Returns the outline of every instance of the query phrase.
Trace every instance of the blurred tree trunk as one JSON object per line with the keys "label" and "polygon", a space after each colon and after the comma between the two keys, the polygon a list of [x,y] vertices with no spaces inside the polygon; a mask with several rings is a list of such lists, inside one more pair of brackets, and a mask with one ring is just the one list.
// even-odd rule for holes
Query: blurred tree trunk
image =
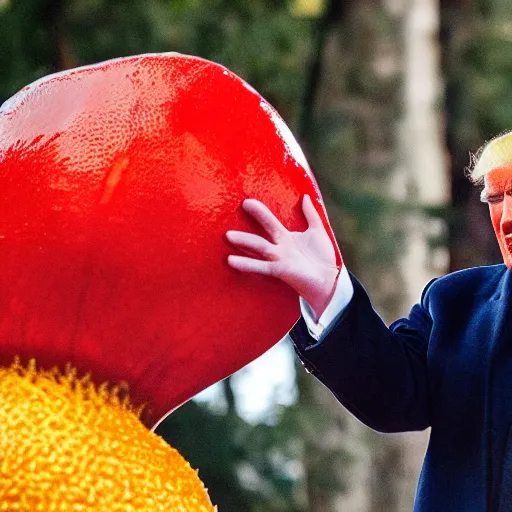
{"label": "blurred tree trunk", "polygon": [[[383,4],[368,0],[347,3],[341,18],[330,24],[324,38],[320,76],[315,76],[317,90],[307,128],[311,163],[323,162],[316,172],[347,266],[357,274],[368,288],[376,308],[388,322],[406,314],[430,278],[446,272],[447,254],[445,250],[431,247],[431,241],[445,236],[445,227],[442,221],[427,216],[424,210],[439,211],[447,205],[449,193],[446,150],[439,101],[442,97],[439,55],[439,8],[437,0],[389,1]],[[360,425],[325,390],[311,379],[304,378],[300,386],[303,405],[314,403],[324,418],[337,418],[327,434],[322,429],[307,436],[306,465],[310,511],[388,512],[411,510],[419,472],[426,445],[426,433],[380,436]],[[345,444],[355,446],[353,455],[356,461],[345,474],[344,482],[347,487],[343,492],[322,492],[315,483],[312,461],[327,455],[330,448]],[[346,461],[338,460],[339,474],[343,473]]]}
{"label": "blurred tree trunk", "polygon": [[47,28],[49,34],[50,52],[52,71],[56,72],[72,68],[77,65],[76,59],[74,58],[66,23],[66,10],[67,3],[63,0],[50,0],[42,3],[42,18]]}
{"label": "blurred tree trunk", "polygon": [[[403,112],[398,121],[398,128],[396,164],[389,180],[389,194],[391,198],[404,203],[413,203],[416,207],[406,211],[399,217],[402,224],[402,250],[389,270],[395,278],[387,283],[388,293],[397,298],[394,309],[390,307],[384,295],[373,302],[388,321],[407,314],[412,304],[418,301],[423,288],[430,279],[446,273],[448,260],[446,248],[442,247],[431,248],[430,240],[441,238],[445,233],[445,225],[440,219],[428,218],[423,208],[442,208],[447,205],[449,192],[444,137],[439,100],[442,96],[439,51],[439,8],[437,0],[411,0],[401,5],[397,5],[394,13],[400,21],[402,37],[401,60],[403,64],[401,97],[396,99],[398,103],[403,105]],[[380,436],[371,456],[369,476],[370,496],[367,511],[372,512],[405,511],[411,510],[428,436],[425,432]]]}
{"label": "blurred tree trunk", "polygon": [[[402,302],[398,312],[400,316],[406,315],[411,305],[418,301],[425,284],[433,278],[445,274],[448,269],[448,249],[444,246],[432,242],[446,239],[447,226],[441,219],[429,216],[425,211],[446,209],[449,201],[449,173],[443,120],[440,100],[443,96],[443,83],[441,71],[439,33],[440,27],[439,0],[409,0],[403,12],[403,116],[400,123],[398,146],[399,158],[390,192],[391,196],[399,200],[418,204],[420,208],[414,209],[404,216],[404,250],[397,262],[402,276]],[[429,434],[422,432],[396,436],[384,444],[388,457],[376,458],[376,469],[379,474],[393,474],[392,468],[398,468],[393,481],[387,483],[396,489],[396,501],[393,508],[380,498],[386,495],[386,484],[380,492],[373,493],[370,511],[375,512],[411,510],[421,466]]]}
{"label": "blurred tree trunk", "polygon": [[310,375],[300,369],[297,374],[297,381],[300,398],[300,405],[302,421],[301,427],[304,443],[304,462],[306,503],[303,509],[309,512],[337,512],[339,497],[349,490],[352,472],[354,468],[353,461],[357,454],[357,449],[347,421],[347,413],[334,398],[329,391]]}
{"label": "blurred tree trunk", "polygon": [[[477,111],[485,109],[484,102],[475,94],[475,90],[485,90],[485,82],[476,88],[474,80],[482,82],[480,74],[486,73],[488,81],[494,80],[498,83],[500,72],[494,73],[487,69],[475,69],[475,61],[483,62],[485,68],[485,52],[489,51],[487,44],[490,35],[485,27],[489,23],[492,1],[484,2],[477,0],[442,0],[441,5],[441,34],[443,71],[446,78],[446,90],[444,107],[446,114],[446,143],[448,148],[451,171],[451,193],[453,213],[450,219],[449,244],[450,258],[450,271],[485,264],[500,263],[501,259],[489,218],[487,206],[479,202],[479,189],[471,184],[465,175],[465,170],[470,164],[469,155],[473,153],[487,140],[499,133],[504,129],[510,129],[509,117],[505,122],[507,126],[499,126],[488,130],[482,121],[482,114]],[[467,58],[468,53],[477,46],[481,55],[478,60],[473,57]],[[500,88],[495,88],[491,96],[498,96]],[[508,16],[503,16],[502,22],[508,23]]]}
{"label": "blurred tree trunk", "polygon": [[[307,512],[337,512],[339,499],[351,486],[351,478],[354,438],[349,431],[348,415],[329,391],[315,379],[299,368],[297,379],[300,406],[302,413],[302,431],[304,443],[305,499]],[[317,28],[306,82],[301,114],[297,131],[299,139],[310,161],[314,164],[317,153],[315,136],[316,106],[320,89],[325,78],[323,74],[324,66],[329,64],[326,60],[327,47],[336,36],[343,21],[344,15],[353,2],[342,2],[330,0],[324,6],[324,14],[316,22]]]}

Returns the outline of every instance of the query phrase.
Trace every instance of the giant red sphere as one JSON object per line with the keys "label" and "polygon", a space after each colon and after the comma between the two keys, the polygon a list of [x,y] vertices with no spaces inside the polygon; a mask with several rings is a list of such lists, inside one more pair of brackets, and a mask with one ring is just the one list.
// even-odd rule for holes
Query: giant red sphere
{"label": "giant red sphere", "polygon": [[285,335],[299,316],[297,296],[287,286],[271,278],[240,274],[227,266],[226,257],[233,251],[224,238],[228,229],[256,230],[241,208],[242,199],[252,196],[266,203],[289,229],[302,230],[307,226],[299,207],[304,193],[311,195],[332,237],[317,188],[300,149],[274,109],[246,83],[223,66],[198,58],[174,54],[157,54],[118,59],[45,77],[20,91],[0,108],[0,364],[9,364],[14,356],[33,358],[44,367],[70,363],[98,381],[127,381],[134,401],[147,403],[154,420],[263,353]]}

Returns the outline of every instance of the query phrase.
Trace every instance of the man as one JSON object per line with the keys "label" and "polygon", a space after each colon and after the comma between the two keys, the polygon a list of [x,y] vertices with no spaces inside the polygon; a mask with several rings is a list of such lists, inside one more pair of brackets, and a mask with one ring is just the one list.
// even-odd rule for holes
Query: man
{"label": "man", "polygon": [[270,242],[254,234],[230,231],[226,236],[234,246],[251,253],[253,257],[230,255],[227,262],[236,270],[277,277],[294,288],[300,296],[302,317],[290,333],[299,356],[307,369],[323,382],[346,408],[371,428],[383,432],[399,432],[432,428],[414,507],[414,512],[512,512],[512,309],[512,136],[511,132],[491,141],[478,159],[471,176],[475,182],[485,182],[481,198],[489,204],[491,219],[505,264],[468,269],[431,281],[424,290],[419,304],[415,305],[408,316],[386,327],[374,310],[363,288],[344,266],[338,271],[332,246],[310,198],[304,197],[303,210],[310,227],[304,233],[288,232],[266,206],[253,199],[244,200],[243,207],[268,233]]}

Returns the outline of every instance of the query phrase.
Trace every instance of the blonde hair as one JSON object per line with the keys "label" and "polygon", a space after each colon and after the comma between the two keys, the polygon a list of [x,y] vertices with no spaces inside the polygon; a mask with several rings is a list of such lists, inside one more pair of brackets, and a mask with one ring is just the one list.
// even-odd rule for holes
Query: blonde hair
{"label": "blonde hair", "polygon": [[471,156],[471,163],[467,173],[469,178],[473,183],[478,184],[482,183],[485,175],[491,170],[508,164],[512,164],[512,130],[501,134],[492,139],[478,150],[478,152]]}

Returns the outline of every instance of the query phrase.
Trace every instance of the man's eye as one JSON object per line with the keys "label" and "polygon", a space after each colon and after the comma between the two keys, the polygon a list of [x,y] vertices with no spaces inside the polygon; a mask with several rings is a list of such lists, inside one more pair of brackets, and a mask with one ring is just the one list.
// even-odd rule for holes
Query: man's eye
{"label": "man's eye", "polygon": [[495,195],[490,195],[483,198],[484,201],[490,204],[497,204],[503,201],[503,194],[493,194]]}

